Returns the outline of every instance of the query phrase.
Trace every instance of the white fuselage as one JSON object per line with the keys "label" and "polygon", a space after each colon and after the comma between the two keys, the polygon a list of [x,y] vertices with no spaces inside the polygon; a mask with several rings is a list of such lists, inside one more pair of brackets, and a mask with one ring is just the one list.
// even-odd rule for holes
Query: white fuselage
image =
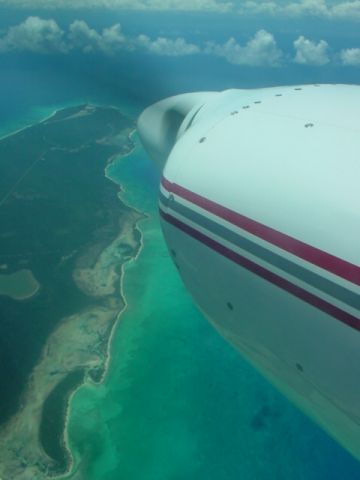
{"label": "white fuselage", "polygon": [[283,87],[255,90],[242,90],[184,95],[160,102],[143,113],[139,121],[139,132],[145,146],[163,169],[160,197],[160,210],[163,232],[171,254],[186,287],[201,310],[218,331],[283,392],[359,459],[360,455],[360,173],[360,86],[309,85],[300,87]]}

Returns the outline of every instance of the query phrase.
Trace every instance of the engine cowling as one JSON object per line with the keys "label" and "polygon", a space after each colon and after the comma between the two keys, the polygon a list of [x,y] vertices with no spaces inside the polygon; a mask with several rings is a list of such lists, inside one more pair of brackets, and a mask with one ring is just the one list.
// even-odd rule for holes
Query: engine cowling
{"label": "engine cowling", "polygon": [[358,120],[360,105],[360,87],[339,85],[308,85],[254,90],[235,90],[183,95],[162,101],[148,108],[139,119],[139,132],[145,148],[163,172],[160,194],[160,216],[165,239],[185,285],[199,308],[220,333],[302,410],[306,412],[360,460],[360,208],[360,160],[360,128]]}

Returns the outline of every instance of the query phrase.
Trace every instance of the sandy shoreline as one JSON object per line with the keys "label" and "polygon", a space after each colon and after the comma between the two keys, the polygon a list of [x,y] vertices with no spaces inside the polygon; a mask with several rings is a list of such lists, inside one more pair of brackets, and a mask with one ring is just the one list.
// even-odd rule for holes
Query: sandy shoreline
{"label": "sandy shoreline", "polygon": [[[22,127],[18,129],[12,131],[2,136],[0,136],[0,141],[4,140],[10,137],[18,134],[36,125],[39,125],[44,123],[53,118],[59,112],[65,109],[75,107],[76,105],[75,103],[74,105],[68,106],[63,107],[54,109],[50,114],[38,121],[35,121],[31,123],[29,123]],[[101,106],[94,103],[91,103],[91,105],[96,107],[100,107]],[[112,108],[116,108],[118,107],[110,106],[108,107]],[[77,104],[80,105],[82,104]]]}
{"label": "sandy shoreline", "polygon": [[[106,360],[105,361],[103,373],[100,380],[96,384],[102,384],[106,378],[111,360],[111,352],[113,340],[115,334],[121,318],[127,309],[128,305],[124,292],[125,270],[127,265],[136,261],[139,257],[144,247],[143,235],[139,226],[139,222],[148,218],[147,214],[144,218],[139,218],[135,224],[135,228],[140,234],[140,245],[136,255],[127,262],[123,263],[120,270],[120,295],[124,303],[123,307],[119,312],[111,330],[107,344]],[[67,406],[64,425],[64,437],[65,447],[71,459],[67,471],[62,473],[63,474],[53,476],[52,478],[63,479],[73,474],[74,461],[69,440],[69,424],[73,398],[80,389],[89,384],[94,384],[94,382],[86,378],[85,378],[84,382],[75,389],[71,394]],[[144,214],[128,204],[122,197],[126,190],[114,180],[107,172],[108,169],[116,159],[120,160],[127,156],[131,155],[136,147],[136,144],[130,151],[123,155],[116,155],[113,159],[109,160],[109,164],[105,167],[105,176],[111,181],[120,186],[121,190],[119,196],[123,204],[142,215]],[[137,131],[135,128],[129,135],[130,139]]]}
{"label": "sandy shoreline", "polygon": [[[138,219],[133,227],[140,233],[140,245],[138,250],[134,257],[121,265],[120,274],[120,283],[119,288],[120,292],[120,296],[123,301],[123,308],[119,311],[110,333],[107,344],[106,358],[102,375],[100,379],[96,384],[101,385],[106,378],[111,360],[111,352],[113,340],[122,315],[127,309],[128,305],[126,297],[124,293],[125,269],[128,264],[136,261],[140,255],[144,247],[143,235],[139,226],[139,222],[149,217],[126,202],[123,197],[125,190],[122,185],[118,184],[108,173],[108,168],[112,165],[114,161],[119,160],[131,155],[137,146],[135,144],[130,151],[122,155],[116,155],[109,159],[104,171],[105,177],[120,187],[119,197],[123,204],[135,211],[144,218]],[[70,457],[70,463],[66,472],[59,475],[52,476],[51,478],[62,479],[74,474],[73,470],[74,466],[74,461],[69,440],[69,425],[72,403],[73,398],[79,390],[85,386],[90,384],[94,385],[93,381],[87,378],[85,378],[84,382],[80,385],[71,393],[67,406],[64,425],[64,439],[65,447]],[[135,129],[130,132],[129,137],[131,139],[137,130]]]}
{"label": "sandy shoreline", "polygon": [[36,125],[43,123],[47,121],[56,115],[61,109],[55,109],[51,114],[39,121],[36,121],[32,123],[30,123],[16,130],[4,135],[0,137],[0,141],[4,140],[10,137],[18,134]]}
{"label": "sandy shoreline", "polygon": [[[136,261],[144,248],[143,237],[141,230],[137,223],[136,228],[141,234],[141,242],[140,247],[136,255],[127,263],[122,265],[121,268],[120,294],[124,302],[124,306],[121,311],[119,311],[116,321],[115,321],[110,333],[107,348],[106,360],[104,366],[104,370],[101,379],[95,385],[99,385],[103,383],[107,375],[111,359],[111,351],[113,339],[120,321],[121,317],[127,309],[128,305],[127,300],[124,294],[125,269],[128,264]],[[64,438],[65,446],[70,456],[71,460],[67,471],[59,475],[52,476],[51,478],[62,479],[74,474],[73,470],[74,466],[74,461],[71,449],[68,435],[69,431],[68,429],[70,418],[72,405],[71,404],[74,397],[80,389],[87,385],[94,385],[93,380],[85,379],[83,383],[76,388],[71,394],[68,402],[64,425]]]}

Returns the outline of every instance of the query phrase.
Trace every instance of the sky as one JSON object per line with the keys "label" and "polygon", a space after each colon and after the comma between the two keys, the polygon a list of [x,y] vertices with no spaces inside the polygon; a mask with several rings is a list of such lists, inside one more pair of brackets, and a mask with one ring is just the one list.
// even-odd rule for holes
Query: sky
{"label": "sky", "polygon": [[[360,0],[348,1],[303,0],[299,2],[290,2],[266,0],[254,1],[195,0],[0,0],[0,11],[8,11],[0,25],[0,55],[22,51],[45,55],[53,54],[68,55],[77,52],[87,55],[98,53],[107,56],[119,55],[123,52],[138,52],[160,56],[203,56],[218,57],[231,64],[240,66],[281,68],[290,64],[322,67],[327,66],[360,67],[360,39],[357,34],[360,23]],[[158,32],[154,31],[151,35],[139,25],[138,31],[129,32],[120,20],[133,11],[140,15],[157,13],[159,17],[164,14],[196,16],[203,14],[199,29],[208,21],[224,26],[222,34],[210,31],[207,38],[200,35],[194,37],[194,30],[185,24],[174,32],[161,33],[161,24]],[[101,26],[82,17],[85,9],[88,13],[95,10],[105,25]],[[238,22],[238,33],[229,28],[229,35],[225,35],[227,18]],[[281,37],[291,26],[293,30],[289,44],[282,44]],[[66,10],[70,13],[68,23],[61,20]],[[250,30],[242,27],[247,21],[255,27]]]}
{"label": "sky", "polygon": [[168,96],[191,91],[216,90],[311,83],[359,83],[360,63],[360,1],[308,0],[292,1],[272,0],[0,0],[0,90],[7,92],[0,97],[0,124],[6,122],[10,111],[13,117],[33,104],[58,104],[82,97],[85,101],[98,101],[111,102],[121,92],[122,97],[138,104],[137,113],[147,105]]}

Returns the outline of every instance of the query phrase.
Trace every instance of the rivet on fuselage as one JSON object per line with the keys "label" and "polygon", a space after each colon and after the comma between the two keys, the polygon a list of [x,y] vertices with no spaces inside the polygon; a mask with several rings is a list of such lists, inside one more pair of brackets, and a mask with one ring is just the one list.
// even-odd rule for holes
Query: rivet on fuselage
{"label": "rivet on fuselage", "polygon": [[200,137],[199,143],[203,143],[206,139],[206,137],[202,137],[201,139]]}

